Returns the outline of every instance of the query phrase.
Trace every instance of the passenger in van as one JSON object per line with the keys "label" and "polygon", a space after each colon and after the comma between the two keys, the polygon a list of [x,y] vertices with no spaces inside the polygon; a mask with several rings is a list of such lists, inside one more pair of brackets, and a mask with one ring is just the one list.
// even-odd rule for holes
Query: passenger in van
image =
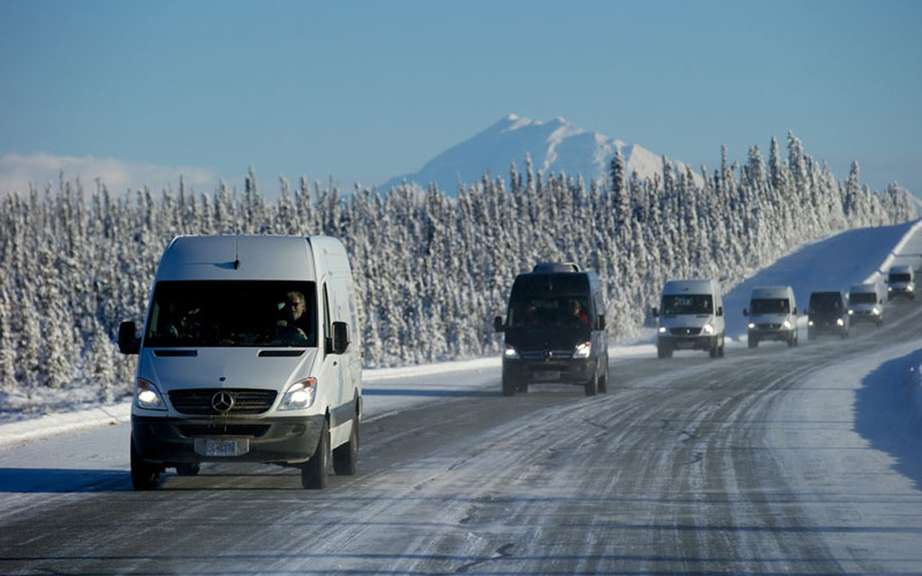
{"label": "passenger in van", "polygon": [[298,291],[290,291],[285,296],[285,300],[282,305],[282,318],[276,324],[276,339],[284,344],[296,346],[303,346],[308,344],[307,329],[308,318],[306,312],[306,300],[304,294]]}
{"label": "passenger in van", "polygon": [[579,300],[571,300],[569,304],[569,317],[571,321],[575,320],[577,322],[587,326],[589,325],[589,317],[583,308]]}

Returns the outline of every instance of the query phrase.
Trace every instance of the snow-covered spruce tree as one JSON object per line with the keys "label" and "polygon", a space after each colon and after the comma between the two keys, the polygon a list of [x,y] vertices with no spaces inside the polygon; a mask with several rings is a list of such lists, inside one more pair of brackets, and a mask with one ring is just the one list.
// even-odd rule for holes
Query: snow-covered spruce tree
{"label": "snow-covered spruce tree", "polygon": [[15,362],[15,336],[12,330],[10,302],[5,288],[0,287],[0,393],[7,392],[12,392],[18,388],[17,384]]}

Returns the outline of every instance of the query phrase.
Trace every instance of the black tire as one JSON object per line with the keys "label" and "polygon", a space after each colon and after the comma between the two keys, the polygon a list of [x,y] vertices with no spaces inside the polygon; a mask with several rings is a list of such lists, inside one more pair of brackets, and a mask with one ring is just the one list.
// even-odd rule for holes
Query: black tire
{"label": "black tire", "polygon": [[713,346],[710,348],[708,352],[711,359],[715,359],[719,357],[719,345],[715,342]]}
{"label": "black tire", "polygon": [[131,480],[134,490],[141,491],[153,490],[159,487],[161,467],[144,461],[136,450],[133,441],[130,441],[130,468]]}
{"label": "black tire", "polygon": [[808,330],[807,339],[809,341],[815,340],[816,339],[816,335],[812,330]]}
{"label": "black tire", "polygon": [[758,338],[753,336],[749,336],[748,338],[747,345],[748,343],[748,348],[752,349],[757,348],[759,343]]}
{"label": "black tire", "polygon": [[848,330],[844,330],[841,334],[841,339],[847,339],[849,338],[849,334]]}
{"label": "black tire", "polygon": [[605,368],[602,374],[602,377],[599,384],[599,392],[604,394],[608,392],[609,369],[608,367],[607,358],[606,361]]}
{"label": "black tire", "polygon": [[326,488],[328,481],[328,477],[330,465],[330,445],[329,430],[326,421],[324,421],[315,451],[312,457],[301,466],[301,480],[303,488],[317,490]]}
{"label": "black tire", "polygon": [[788,347],[792,347],[796,346],[796,338],[792,336],[787,339],[787,343]]}
{"label": "black tire", "polygon": [[178,476],[195,476],[199,474],[200,470],[200,464],[196,463],[183,463],[175,465],[176,472]]}
{"label": "black tire", "polygon": [[672,357],[673,350],[669,346],[665,345],[657,345],[657,354],[658,358],[663,359],[668,359]]}
{"label": "black tire", "polygon": [[724,358],[725,356],[725,338],[721,337],[721,342],[718,353],[720,358]]}
{"label": "black tire", "polygon": [[359,439],[360,425],[357,415],[353,421],[349,441],[345,444],[334,449],[332,454],[333,458],[333,467],[336,474],[344,476],[351,476],[356,474],[359,451]]}
{"label": "black tire", "polygon": [[584,387],[585,395],[588,396],[594,396],[598,393],[599,385],[599,377],[597,373],[594,373],[592,377],[585,383]]}
{"label": "black tire", "polygon": [[510,376],[504,374],[502,378],[502,390],[503,396],[507,397],[511,397],[515,395],[517,386],[516,384]]}

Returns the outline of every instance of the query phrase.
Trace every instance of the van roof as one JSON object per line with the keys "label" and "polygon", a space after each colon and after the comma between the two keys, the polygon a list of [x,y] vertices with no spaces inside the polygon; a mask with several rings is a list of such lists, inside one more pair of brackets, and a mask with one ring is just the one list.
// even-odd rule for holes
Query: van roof
{"label": "van roof", "polygon": [[793,298],[793,289],[789,286],[765,286],[763,287],[759,287],[753,288],[751,295],[751,299],[762,298]]}
{"label": "van roof", "polygon": [[852,285],[849,290],[850,293],[877,293],[878,289],[878,285],[871,283],[865,283],[861,284]]}
{"label": "van roof", "polygon": [[181,236],[174,238],[163,254],[157,272],[156,280],[277,280],[310,281],[316,280],[309,237],[298,236],[250,235],[215,235],[211,236]]}
{"label": "van roof", "polygon": [[912,273],[912,267],[908,265],[896,265],[889,268],[889,273]]}
{"label": "van roof", "polygon": [[687,279],[685,280],[671,280],[666,282],[663,289],[663,294],[706,294],[714,292],[719,292],[719,286],[716,280],[712,279]]}

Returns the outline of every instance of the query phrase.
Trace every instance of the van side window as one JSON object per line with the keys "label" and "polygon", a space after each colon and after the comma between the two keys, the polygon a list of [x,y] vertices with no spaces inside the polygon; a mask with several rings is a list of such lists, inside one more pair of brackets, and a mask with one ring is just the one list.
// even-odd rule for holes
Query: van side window
{"label": "van side window", "polygon": [[323,285],[323,330],[325,346],[325,352],[327,352],[331,347],[332,340],[331,335],[330,312],[327,285],[325,282]]}

